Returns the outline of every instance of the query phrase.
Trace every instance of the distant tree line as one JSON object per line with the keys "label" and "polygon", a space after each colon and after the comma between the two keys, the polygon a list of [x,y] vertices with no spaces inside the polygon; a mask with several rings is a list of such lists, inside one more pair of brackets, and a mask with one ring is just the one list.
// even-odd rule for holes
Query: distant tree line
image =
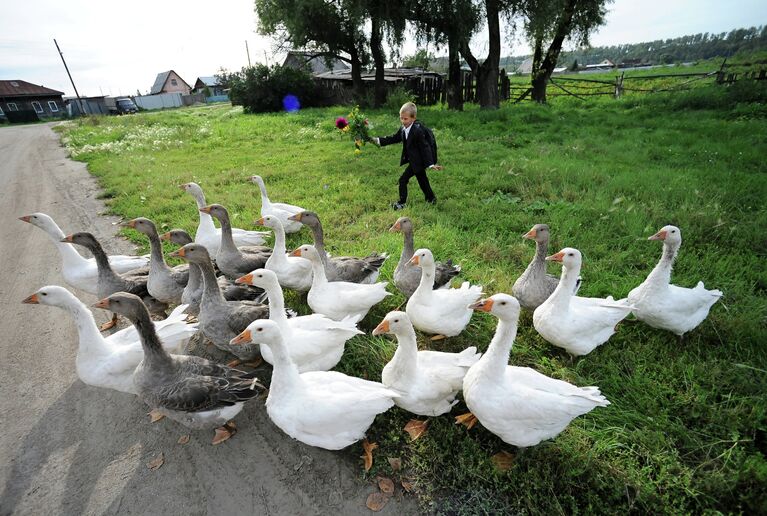
{"label": "distant tree line", "polygon": [[701,33],[668,39],[629,44],[595,47],[585,47],[571,52],[562,52],[559,62],[561,66],[569,66],[576,60],[582,64],[598,63],[607,58],[616,64],[626,60],[634,60],[654,64],[663,64],[694,61],[720,57],[730,57],[740,53],[748,53],[767,50],[767,25],[757,27],[743,28],[717,34]]}

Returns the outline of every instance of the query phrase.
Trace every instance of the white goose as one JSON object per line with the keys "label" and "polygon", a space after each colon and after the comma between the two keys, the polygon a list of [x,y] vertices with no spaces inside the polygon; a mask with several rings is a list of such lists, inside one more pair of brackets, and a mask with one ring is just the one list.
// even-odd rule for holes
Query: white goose
{"label": "white goose", "polygon": [[[65,281],[71,286],[88,293],[96,295],[96,287],[98,275],[98,269],[94,258],[85,258],[72,246],[61,241],[67,236],[49,215],[42,213],[32,213],[34,214],[19,217],[19,220],[29,223],[45,231],[56,245],[62,259],[62,274]],[[149,266],[149,256],[109,255],[108,259],[111,266],[117,273],[125,273],[141,267]]]}
{"label": "white goose", "polygon": [[456,289],[451,288],[434,290],[435,264],[432,252],[428,249],[422,248],[415,252],[408,264],[419,265],[422,269],[420,284],[407,302],[406,311],[414,327],[426,333],[442,335],[447,337],[458,335],[468,324],[472,315],[472,310],[466,307],[476,301],[482,296],[482,287],[477,285],[471,286],[468,282],[464,282],[460,288]]}
{"label": "white goose", "polygon": [[[24,304],[40,304],[59,307],[70,313],[76,325],[79,337],[79,344],[76,360],[76,370],[79,377],[85,384],[133,394],[137,393],[133,383],[133,372],[144,357],[139,335],[134,326],[130,326],[106,337],[102,336],[91,311],[72,293],[60,286],[45,286],[24,300]],[[182,313],[187,305],[180,305],[164,320],[153,324],[167,352],[181,352],[188,341],[197,331],[197,323],[186,323],[187,314]]]}
{"label": "white goose", "polygon": [[462,388],[464,376],[471,366],[480,359],[481,354],[476,352],[476,347],[470,347],[459,353],[452,353],[432,351],[418,351],[415,332],[407,314],[400,311],[391,311],[373,331],[373,335],[388,333],[394,334],[397,338],[398,346],[393,358],[382,370],[382,384],[402,394],[394,400],[396,405],[415,414],[427,416],[437,416],[450,411],[457,402],[456,395]]}
{"label": "white goose", "polygon": [[348,376],[335,371],[319,371],[300,373],[291,359],[277,323],[267,320],[257,320],[250,324],[247,329],[231,341],[231,345],[254,342],[264,343],[271,348],[274,359],[274,366],[266,406],[268,415],[277,426],[293,438],[310,445],[332,450],[342,449],[361,439],[378,414],[385,412],[394,404],[393,400],[398,394],[379,383]]}
{"label": "white goose", "polygon": [[559,252],[545,258],[563,264],[563,269],[559,284],[551,295],[534,311],[533,318],[534,327],[543,338],[555,346],[561,347],[574,356],[586,355],[598,346],[606,342],[615,332],[616,325],[630,313],[633,308],[624,300],[615,301],[610,295],[606,299],[578,297],[573,294],[580,273],[582,258],[580,251],[573,248],[564,248]]}
{"label": "white goose", "polygon": [[574,418],[589,412],[596,407],[610,404],[597,387],[578,387],[564,381],[551,378],[527,367],[519,367],[507,365],[517,329],[520,306],[516,299],[506,294],[498,294],[472,305],[475,310],[489,312],[498,318],[498,325],[494,336],[482,358],[468,370],[463,381],[463,395],[467,406],[482,425],[508,443],[520,447],[534,446],[543,440],[553,438],[563,431]]}
{"label": "white goose", "polygon": [[[197,203],[200,221],[197,230],[195,237],[195,243],[202,245],[208,250],[210,256],[215,257],[221,244],[221,229],[216,227],[210,214],[199,210],[207,206],[202,188],[197,183],[191,182],[180,185],[179,187],[194,197]],[[268,233],[257,231],[249,231],[242,229],[232,227],[232,235],[236,246],[253,246],[263,244]]]}
{"label": "white goose", "polygon": [[257,220],[254,224],[265,226],[273,230],[275,237],[273,250],[271,255],[266,262],[265,268],[274,271],[282,287],[306,293],[311,287],[312,281],[312,266],[309,260],[302,258],[288,255],[286,251],[285,234],[282,223],[278,217],[273,215],[266,215]]}
{"label": "white goose", "polygon": [[668,224],[647,240],[663,240],[663,252],[660,261],[642,284],[632,290],[628,296],[629,303],[635,307],[633,311],[635,317],[653,327],[670,331],[681,337],[699,325],[707,316],[710,309],[723,295],[722,291],[705,289],[702,281],[697,284],[695,288],[684,288],[670,284],[672,266],[682,242],[680,228]]}
{"label": "white goose", "polygon": [[[281,332],[291,359],[300,372],[315,371],[326,371],[332,369],[341,359],[346,341],[358,334],[363,334],[356,328],[356,319],[348,317],[338,322],[320,314],[314,314],[306,316],[287,317],[285,310],[283,293],[275,273],[267,269],[259,269],[240,278],[236,282],[255,286],[264,289],[269,299],[269,318],[277,324]],[[263,359],[270,364],[275,364],[271,349],[267,345],[261,344],[260,349]]]}
{"label": "white goose", "polygon": [[328,282],[323,265],[315,247],[311,245],[304,245],[293,251],[292,256],[299,256],[311,260],[313,271],[312,286],[307,296],[308,304],[313,311],[327,316],[339,322],[349,316],[358,321],[362,319],[373,306],[392,294],[386,291],[387,282],[381,282],[373,284],[364,284],[341,281]]}
{"label": "white goose", "polygon": [[303,225],[300,222],[288,219],[292,216],[306,210],[298,206],[282,203],[274,203],[269,200],[264,182],[262,177],[256,174],[250,178],[252,182],[258,185],[261,193],[261,198],[262,204],[260,213],[262,217],[271,216],[275,217],[282,223],[285,233],[294,233],[300,231]]}

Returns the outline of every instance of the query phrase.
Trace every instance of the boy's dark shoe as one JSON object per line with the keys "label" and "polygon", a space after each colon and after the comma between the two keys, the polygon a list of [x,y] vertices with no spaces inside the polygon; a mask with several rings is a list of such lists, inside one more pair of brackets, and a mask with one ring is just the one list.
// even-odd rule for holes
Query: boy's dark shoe
{"label": "boy's dark shoe", "polygon": [[390,206],[395,210],[400,210],[405,208],[407,204],[399,202],[395,202]]}
{"label": "boy's dark shoe", "polygon": [[437,198],[434,198],[426,200],[426,202],[430,204],[435,205],[437,204]]}

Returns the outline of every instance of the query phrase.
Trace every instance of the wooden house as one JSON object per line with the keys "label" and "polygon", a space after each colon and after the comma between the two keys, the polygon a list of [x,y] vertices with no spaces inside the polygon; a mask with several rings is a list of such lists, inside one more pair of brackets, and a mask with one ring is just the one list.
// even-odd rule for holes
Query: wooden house
{"label": "wooden house", "polygon": [[154,83],[150,91],[150,95],[153,95],[163,93],[181,93],[182,95],[186,95],[190,94],[192,88],[173,70],[169,70],[158,74]]}
{"label": "wooden house", "polygon": [[0,80],[0,116],[12,122],[23,122],[36,121],[41,119],[60,118],[66,114],[62,97],[64,92],[55,90],[21,80]]}

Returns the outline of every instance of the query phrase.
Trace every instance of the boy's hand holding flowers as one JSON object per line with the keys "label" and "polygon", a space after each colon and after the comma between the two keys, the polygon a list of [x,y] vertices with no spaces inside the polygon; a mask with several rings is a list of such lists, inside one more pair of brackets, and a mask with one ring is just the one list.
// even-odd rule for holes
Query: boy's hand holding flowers
{"label": "boy's hand holding flowers", "polygon": [[337,117],[335,124],[337,128],[342,132],[348,134],[355,143],[355,155],[361,154],[361,149],[364,144],[369,141],[373,141],[369,135],[370,126],[368,120],[360,111],[357,105],[347,117]]}

